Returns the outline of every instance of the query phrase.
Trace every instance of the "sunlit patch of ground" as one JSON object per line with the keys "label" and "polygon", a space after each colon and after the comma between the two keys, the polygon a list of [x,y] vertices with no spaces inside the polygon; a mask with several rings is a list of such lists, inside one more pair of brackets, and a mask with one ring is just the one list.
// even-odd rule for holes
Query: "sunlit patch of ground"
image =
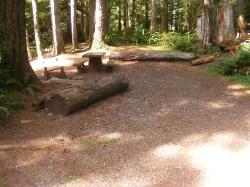
{"label": "sunlit patch of ground", "polygon": [[171,48],[170,48],[162,46],[141,46],[133,45],[129,45],[127,46],[123,46],[111,47],[109,48],[113,51],[122,52],[134,52],[139,51],[137,52],[150,51],[175,51]]}
{"label": "sunlit patch of ground", "polygon": [[137,62],[120,67],[128,75],[130,82],[130,87],[128,91],[99,102],[83,110],[66,117],[49,114],[45,111],[33,112],[29,107],[15,114],[6,125],[0,126],[0,186],[68,186],[151,186],[184,187],[250,186],[248,178],[249,172],[250,128],[249,95],[235,96],[230,93],[235,91],[244,92],[249,91],[244,86],[226,82],[216,77],[209,77],[188,69],[189,65],[183,64],[160,62],[156,63],[152,62],[143,63]]}
{"label": "sunlit patch of ground", "polygon": [[228,86],[228,90],[230,91],[229,94],[231,94],[231,95],[239,97],[244,96],[250,95],[250,86],[248,85],[236,84],[232,84]]}

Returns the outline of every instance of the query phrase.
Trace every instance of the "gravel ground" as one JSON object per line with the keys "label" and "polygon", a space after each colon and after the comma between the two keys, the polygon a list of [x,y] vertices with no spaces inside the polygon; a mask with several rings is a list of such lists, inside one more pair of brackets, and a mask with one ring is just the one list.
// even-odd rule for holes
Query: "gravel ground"
{"label": "gravel ground", "polygon": [[29,107],[17,113],[0,127],[0,186],[131,186],[204,187],[221,187],[250,186],[250,89],[245,86],[224,81],[218,77],[208,76],[200,73],[200,67],[191,67],[185,63],[149,62],[122,62],[121,69],[129,76],[130,84],[128,91],[114,96],[93,105],[68,117],[50,115],[45,112],[32,112]]}

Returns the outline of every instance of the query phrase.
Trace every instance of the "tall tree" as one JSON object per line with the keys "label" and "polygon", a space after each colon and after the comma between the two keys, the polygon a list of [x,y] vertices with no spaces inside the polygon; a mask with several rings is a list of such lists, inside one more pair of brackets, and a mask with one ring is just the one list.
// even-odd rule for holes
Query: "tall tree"
{"label": "tall tree", "polygon": [[211,11],[212,5],[210,0],[204,0],[204,1],[201,7],[202,7],[200,14],[201,15],[198,15],[197,19],[196,34],[197,38],[201,43],[203,47],[209,47],[211,44],[213,39],[211,36],[212,31],[212,27],[215,26],[216,28],[216,25],[212,25],[213,22],[212,17]]}
{"label": "tall tree", "polygon": [[233,10],[233,5],[232,0],[224,0],[220,2],[218,8],[217,22],[218,28],[218,32],[217,43],[222,44],[227,43],[234,40],[235,37],[234,32],[234,22],[233,17],[234,19]]}
{"label": "tall tree", "polygon": [[93,39],[93,35],[95,30],[95,18],[96,4],[96,0],[89,0],[89,10],[88,14],[89,26],[89,39]]}
{"label": "tall tree", "polygon": [[245,4],[244,0],[237,0],[237,20],[239,31],[240,37],[241,39],[245,39],[247,37],[247,33],[245,31],[246,27],[245,14],[246,13],[245,10]]}
{"label": "tall tree", "polygon": [[144,29],[149,30],[150,28],[149,12],[149,0],[144,0],[145,12],[145,18],[144,25]]}
{"label": "tall tree", "polygon": [[43,58],[42,55],[41,45],[40,36],[40,28],[38,19],[37,10],[37,4],[36,0],[32,0],[32,9],[33,15],[34,31],[35,36],[36,50],[38,59],[42,59]]}
{"label": "tall tree", "polygon": [[124,30],[124,32],[127,37],[129,30],[129,21],[128,6],[128,0],[124,0],[123,3],[123,22],[124,26],[123,24]]}
{"label": "tall tree", "polygon": [[73,49],[77,49],[78,47],[78,39],[77,32],[76,17],[75,0],[70,0],[71,14],[71,31],[72,39]]}
{"label": "tall tree", "polygon": [[26,42],[26,36],[25,28],[26,30],[25,17],[25,0],[0,0],[0,38],[1,46],[0,44],[1,63],[4,67],[9,69],[12,77],[18,80],[22,79],[25,75],[29,74],[35,79],[36,77],[28,61]]}
{"label": "tall tree", "polygon": [[136,18],[136,0],[130,0],[132,1],[131,4],[132,4],[131,11],[131,30],[134,31]]}
{"label": "tall tree", "polygon": [[118,30],[121,34],[122,28],[122,4],[121,0],[119,0],[118,3],[119,3],[118,8]]}
{"label": "tall tree", "polygon": [[103,15],[103,10],[104,3],[107,1],[100,0],[96,0],[95,5],[96,3],[95,12],[95,20],[94,18],[95,24],[95,28],[93,37],[92,44],[91,48],[93,49],[97,49],[101,48],[101,45],[104,44],[103,39],[104,35],[103,31],[104,31],[103,27],[104,23],[103,25],[104,20]]}
{"label": "tall tree", "polygon": [[158,0],[151,0],[151,32],[153,33],[157,32],[157,5],[156,1]]}
{"label": "tall tree", "polygon": [[51,16],[52,25],[53,39],[53,47],[52,54],[54,55],[58,55],[64,52],[64,43],[62,33],[60,26],[60,12],[58,4],[58,0],[50,0]]}
{"label": "tall tree", "polygon": [[163,5],[161,15],[161,33],[164,33],[168,32],[168,0],[163,0]]}
{"label": "tall tree", "polygon": [[103,28],[103,37],[104,39],[107,34],[108,34],[109,30],[110,13],[111,10],[110,9],[108,5],[109,5],[108,0],[102,0],[102,6],[103,18],[102,16],[103,22],[102,20]]}

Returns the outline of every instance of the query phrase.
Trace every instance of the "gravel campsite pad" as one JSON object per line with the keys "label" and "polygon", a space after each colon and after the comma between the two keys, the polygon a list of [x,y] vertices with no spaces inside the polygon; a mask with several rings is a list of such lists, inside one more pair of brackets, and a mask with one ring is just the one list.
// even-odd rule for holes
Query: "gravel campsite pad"
{"label": "gravel campsite pad", "polygon": [[139,186],[167,186],[171,187],[210,186],[214,187],[231,186],[250,186],[249,174],[250,170],[250,87],[226,81],[218,77],[205,75],[196,67],[191,67],[186,63],[152,62],[120,62],[121,70],[126,73],[130,81],[130,87],[126,92],[113,96],[67,117],[48,114],[44,111],[34,112],[29,107],[14,114],[11,119],[0,126],[0,186]]}

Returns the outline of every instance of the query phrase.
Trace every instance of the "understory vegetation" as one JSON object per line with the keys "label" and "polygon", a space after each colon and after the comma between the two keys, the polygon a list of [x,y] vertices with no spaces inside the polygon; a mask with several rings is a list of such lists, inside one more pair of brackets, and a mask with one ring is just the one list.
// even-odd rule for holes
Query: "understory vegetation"
{"label": "understory vegetation", "polygon": [[232,80],[236,80],[245,83],[249,83],[250,85],[250,51],[248,50],[240,50],[237,55],[229,59],[223,59],[219,60],[216,64],[214,64],[209,68],[209,72],[214,73],[216,73],[227,77]]}
{"label": "understory vegetation", "polygon": [[153,33],[149,31],[139,30],[138,30],[127,38],[124,38],[121,33],[113,31],[112,33],[105,38],[105,42],[109,45],[114,46],[118,46],[126,44],[153,46],[156,46],[164,50],[170,50],[168,49],[179,51],[188,52],[192,52],[198,54],[217,53],[221,52],[220,48],[218,47],[203,48],[199,46],[199,43],[196,38],[195,34],[189,32],[185,33],[170,32],[166,33],[158,33],[160,32]]}
{"label": "understory vegetation", "polygon": [[35,96],[37,91],[40,90],[36,85],[32,84],[31,77],[32,76],[26,75],[23,80],[17,80],[10,77],[10,74],[8,69],[1,67],[1,57],[0,59],[0,118],[4,117],[4,116],[9,114],[12,110],[18,110],[23,108],[25,103],[26,97],[29,96]]}

